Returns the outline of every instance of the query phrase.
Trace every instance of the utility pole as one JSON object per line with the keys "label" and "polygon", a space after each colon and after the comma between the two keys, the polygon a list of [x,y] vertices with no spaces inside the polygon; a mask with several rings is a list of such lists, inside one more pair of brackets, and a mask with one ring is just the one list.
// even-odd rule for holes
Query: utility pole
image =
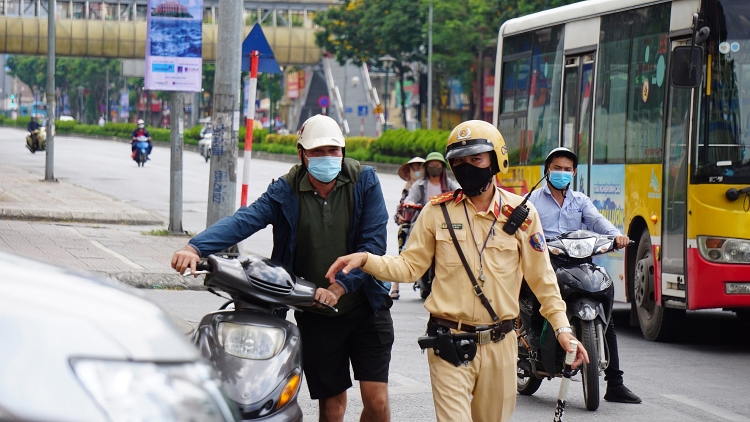
{"label": "utility pole", "polygon": [[218,44],[215,75],[212,154],[210,166],[207,219],[206,225],[210,226],[218,220],[235,212],[236,208],[237,161],[238,153],[238,134],[240,123],[239,101],[240,97],[241,54],[243,2],[235,0],[219,0],[218,37]]}
{"label": "utility pole", "polygon": [[428,63],[427,100],[428,104],[427,111],[427,130],[432,129],[433,88],[433,73],[432,58],[433,50],[432,35],[433,13],[433,1],[430,0],[429,4],[428,31]]}
{"label": "utility pole", "polygon": [[48,62],[47,75],[47,90],[46,94],[47,110],[46,147],[45,181],[50,182],[55,182],[54,173],[54,148],[55,94],[55,18],[56,0],[48,0],[48,51],[47,58]]}
{"label": "utility pole", "polygon": [[170,213],[168,230],[170,234],[185,234],[182,226],[183,184],[183,145],[184,123],[184,94],[181,92],[172,92],[171,97],[172,106],[171,113],[171,154],[170,177]]}

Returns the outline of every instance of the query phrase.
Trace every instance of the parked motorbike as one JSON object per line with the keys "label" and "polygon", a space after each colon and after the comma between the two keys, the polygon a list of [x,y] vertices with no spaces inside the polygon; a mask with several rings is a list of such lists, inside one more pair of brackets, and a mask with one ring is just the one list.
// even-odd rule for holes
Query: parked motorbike
{"label": "parked motorbike", "polygon": [[[577,230],[564,233],[547,241],[551,262],[556,274],[561,295],[567,306],[567,315],[576,336],[588,352],[590,363],[581,366],[585,405],[588,410],[596,410],[599,406],[599,373],[607,368],[609,352],[604,337],[611,315],[614,298],[614,289],[612,280],[605,269],[593,263],[593,256],[607,253],[616,250],[615,236],[603,235],[584,230]],[[565,352],[556,340],[552,329],[539,313],[539,303],[525,285],[519,300],[521,310],[516,326],[518,341],[517,391],[523,395],[532,395],[537,391],[543,380],[563,376]]]}
{"label": "parked motorbike", "polygon": [[135,143],[135,150],[133,155],[133,159],[135,160],[139,167],[145,166],[145,163],[148,159],[148,138],[145,136],[137,136]]}
{"label": "parked motorbike", "polygon": [[200,154],[204,157],[206,162],[210,160],[212,149],[211,151],[212,137],[212,132],[208,131],[202,133],[202,137],[199,141],[199,148]]}
{"label": "parked motorbike", "polygon": [[[43,125],[42,127],[34,131],[34,133],[27,133],[26,140],[27,145],[26,146],[32,154],[38,151],[46,151],[46,129]],[[33,134],[37,136],[36,143],[33,138]]]}
{"label": "parked motorbike", "polygon": [[[400,248],[399,253],[406,249],[409,236],[412,226],[424,207],[414,204],[401,204],[399,207],[399,212],[407,223],[402,224],[402,232],[404,236],[404,241]],[[413,288],[415,291],[419,289],[421,298],[425,299],[430,295],[432,280],[434,277],[434,262],[425,274],[413,284]]]}
{"label": "parked motorbike", "polygon": [[213,364],[218,373],[227,396],[237,404],[243,420],[284,421],[302,421],[302,412],[297,401],[302,374],[301,338],[297,326],[279,316],[277,311],[289,309],[301,310],[313,304],[316,288],[314,283],[297,277],[286,267],[268,259],[255,255],[241,255],[236,259],[212,255],[198,264],[198,273],[206,274],[204,285],[213,293],[220,289],[232,298],[217,311],[205,315],[193,335],[192,340],[203,356]]}

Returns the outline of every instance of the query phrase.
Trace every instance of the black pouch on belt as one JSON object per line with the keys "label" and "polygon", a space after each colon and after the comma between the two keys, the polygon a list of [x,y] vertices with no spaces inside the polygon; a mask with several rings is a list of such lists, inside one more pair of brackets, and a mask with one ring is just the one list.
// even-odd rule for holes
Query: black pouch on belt
{"label": "black pouch on belt", "polygon": [[462,364],[468,364],[476,355],[477,346],[474,338],[477,335],[469,334],[451,334],[450,329],[436,324],[428,326],[428,335],[435,337],[435,343],[433,348],[436,355],[448,362],[458,367]]}

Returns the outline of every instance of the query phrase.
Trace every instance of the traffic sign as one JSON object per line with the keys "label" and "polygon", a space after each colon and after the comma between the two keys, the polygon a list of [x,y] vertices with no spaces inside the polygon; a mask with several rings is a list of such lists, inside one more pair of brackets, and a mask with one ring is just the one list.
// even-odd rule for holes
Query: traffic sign
{"label": "traffic sign", "polygon": [[360,106],[358,106],[358,116],[368,116],[369,107],[366,105]]}
{"label": "traffic sign", "polygon": [[351,107],[345,107],[345,113],[349,114],[353,113],[353,108]]}
{"label": "traffic sign", "polygon": [[321,107],[328,107],[330,103],[329,97],[325,95],[318,97],[318,105]]}
{"label": "traffic sign", "polygon": [[376,114],[383,114],[384,111],[382,105],[379,104],[375,106],[373,113]]}

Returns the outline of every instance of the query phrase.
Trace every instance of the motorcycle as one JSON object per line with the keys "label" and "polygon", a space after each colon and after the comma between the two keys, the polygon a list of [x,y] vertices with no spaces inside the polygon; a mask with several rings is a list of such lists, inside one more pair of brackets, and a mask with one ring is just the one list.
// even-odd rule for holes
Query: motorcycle
{"label": "motorcycle", "polygon": [[210,160],[212,149],[211,151],[212,137],[212,132],[208,131],[202,133],[201,138],[199,142],[199,150],[200,154],[204,157],[206,162]]}
{"label": "motorcycle", "polygon": [[[399,207],[399,212],[407,223],[401,225],[404,240],[399,250],[399,253],[403,252],[406,248],[412,225],[420,214],[423,207],[415,204],[401,204]],[[415,291],[419,289],[421,298],[425,299],[430,295],[432,280],[434,277],[434,260],[433,263],[425,274],[413,284],[413,288]]]}
{"label": "motorcycle", "polygon": [[[576,336],[588,353],[590,364],[583,363],[581,370],[585,405],[588,410],[596,410],[599,406],[599,373],[607,368],[609,352],[604,337],[611,315],[614,298],[614,289],[612,280],[604,268],[593,263],[593,256],[611,252],[616,249],[615,236],[598,234],[583,229],[564,233],[547,241],[551,262],[556,274],[562,299],[566,302],[568,318]],[[521,311],[516,323],[516,331],[518,338],[517,391],[523,395],[532,395],[537,391],[543,380],[563,376],[565,352],[555,338],[552,327],[538,313],[540,305],[525,285],[519,300]]]}
{"label": "motorcycle", "polygon": [[145,136],[138,136],[134,142],[135,146],[135,150],[132,156],[135,161],[139,167],[145,166],[145,163],[148,159],[148,138]]}
{"label": "motorcycle", "polygon": [[[46,129],[43,125],[42,127],[36,130],[32,133],[27,133],[26,140],[26,146],[32,154],[38,151],[46,151]],[[34,133],[37,138],[36,143],[33,137]]]}
{"label": "motorcycle", "polygon": [[243,420],[284,421],[302,421],[302,414],[297,398],[302,376],[302,364],[300,332],[296,325],[279,316],[279,312],[289,309],[300,310],[313,304],[316,288],[314,283],[297,277],[287,268],[271,260],[255,255],[241,255],[234,259],[212,255],[197,265],[197,274],[206,274],[204,284],[210,292],[219,295],[217,289],[226,293],[232,298],[218,310],[204,316],[191,339],[203,356],[213,364],[219,375],[225,392],[238,408]]}

